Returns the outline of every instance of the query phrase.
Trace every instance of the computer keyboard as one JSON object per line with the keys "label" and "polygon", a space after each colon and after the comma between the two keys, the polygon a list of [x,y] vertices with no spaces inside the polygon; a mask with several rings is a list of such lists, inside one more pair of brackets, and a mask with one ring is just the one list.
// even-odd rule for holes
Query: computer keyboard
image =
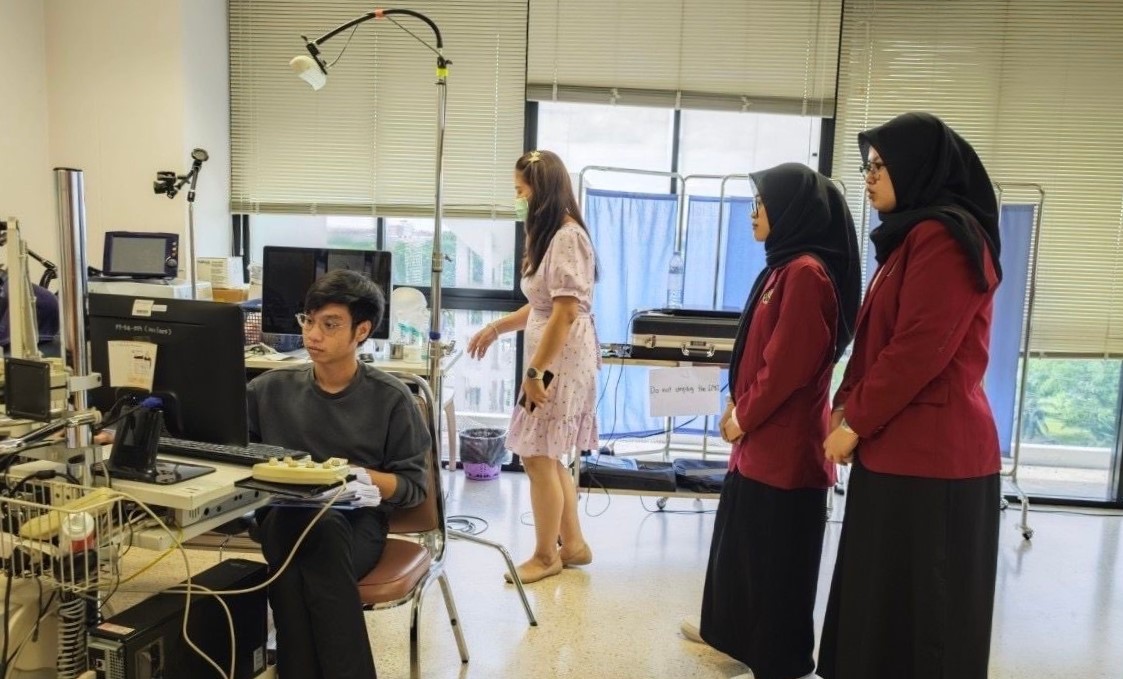
{"label": "computer keyboard", "polygon": [[160,437],[158,447],[158,453],[178,455],[195,459],[249,466],[262,462],[267,462],[272,458],[282,459],[286,456],[296,458],[311,455],[306,452],[292,450],[277,446],[259,443],[251,443],[247,446],[243,446],[192,441],[168,437]]}

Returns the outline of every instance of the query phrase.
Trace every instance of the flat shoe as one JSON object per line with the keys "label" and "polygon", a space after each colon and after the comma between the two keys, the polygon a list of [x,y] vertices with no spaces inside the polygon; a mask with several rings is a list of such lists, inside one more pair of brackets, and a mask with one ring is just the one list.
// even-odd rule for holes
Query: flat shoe
{"label": "flat shoe", "polygon": [[[521,566],[516,569],[519,577],[521,581],[524,585],[533,583],[548,577],[556,575],[562,572],[563,566],[560,558],[550,566],[544,568],[538,567],[532,568],[528,568]],[[505,582],[513,584],[513,581],[509,572],[504,573]]]}
{"label": "flat shoe", "polygon": [[687,616],[682,619],[680,623],[680,631],[684,638],[692,642],[705,644],[706,643],[700,635],[700,624],[697,616]]}
{"label": "flat shoe", "polygon": [[570,556],[565,556],[559,549],[559,554],[561,557],[561,562],[564,567],[582,566],[591,564],[593,556],[590,546],[587,543],[582,550]]}

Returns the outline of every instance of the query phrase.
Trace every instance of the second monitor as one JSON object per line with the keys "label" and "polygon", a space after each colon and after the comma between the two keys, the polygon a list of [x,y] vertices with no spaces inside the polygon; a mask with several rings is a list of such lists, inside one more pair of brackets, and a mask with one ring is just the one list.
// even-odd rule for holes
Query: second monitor
{"label": "second monitor", "polygon": [[391,255],[390,251],[308,248],[282,246],[265,246],[263,253],[262,308],[262,333],[278,343],[288,344],[287,338],[301,338],[301,330],[294,316],[304,311],[304,297],[315,280],[329,271],[341,269],[354,270],[363,273],[380,287],[386,299],[386,308],[380,323],[370,335],[375,339],[389,339],[389,303],[391,287]]}

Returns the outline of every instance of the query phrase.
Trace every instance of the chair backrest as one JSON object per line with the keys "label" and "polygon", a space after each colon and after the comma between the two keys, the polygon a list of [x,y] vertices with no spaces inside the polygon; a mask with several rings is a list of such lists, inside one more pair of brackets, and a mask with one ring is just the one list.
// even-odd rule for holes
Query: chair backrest
{"label": "chair backrest", "polygon": [[418,376],[412,374],[391,372],[390,374],[404,382],[415,394],[416,401],[430,435],[431,443],[427,472],[428,486],[426,497],[418,506],[394,509],[389,515],[389,532],[394,533],[421,533],[438,529],[443,533],[445,521],[440,472],[440,445],[435,426],[435,402],[428,384]]}

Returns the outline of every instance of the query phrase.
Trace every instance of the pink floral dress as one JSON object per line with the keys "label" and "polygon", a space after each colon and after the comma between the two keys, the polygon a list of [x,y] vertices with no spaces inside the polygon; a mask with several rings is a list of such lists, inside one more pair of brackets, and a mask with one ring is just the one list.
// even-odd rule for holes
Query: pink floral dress
{"label": "pink floral dress", "polygon": [[595,267],[594,251],[589,237],[579,225],[569,221],[555,234],[534,276],[522,278],[521,288],[531,307],[525,333],[525,364],[534,356],[552,310],[553,298],[561,296],[574,296],[579,302],[579,316],[570,328],[568,337],[561,351],[549,365],[535,367],[555,373],[547,392],[550,403],[529,413],[517,404],[507,438],[507,447],[521,457],[544,456],[559,459],[574,450],[596,450],[598,443],[595,409],[597,377],[600,364],[600,353],[591,312]]}

